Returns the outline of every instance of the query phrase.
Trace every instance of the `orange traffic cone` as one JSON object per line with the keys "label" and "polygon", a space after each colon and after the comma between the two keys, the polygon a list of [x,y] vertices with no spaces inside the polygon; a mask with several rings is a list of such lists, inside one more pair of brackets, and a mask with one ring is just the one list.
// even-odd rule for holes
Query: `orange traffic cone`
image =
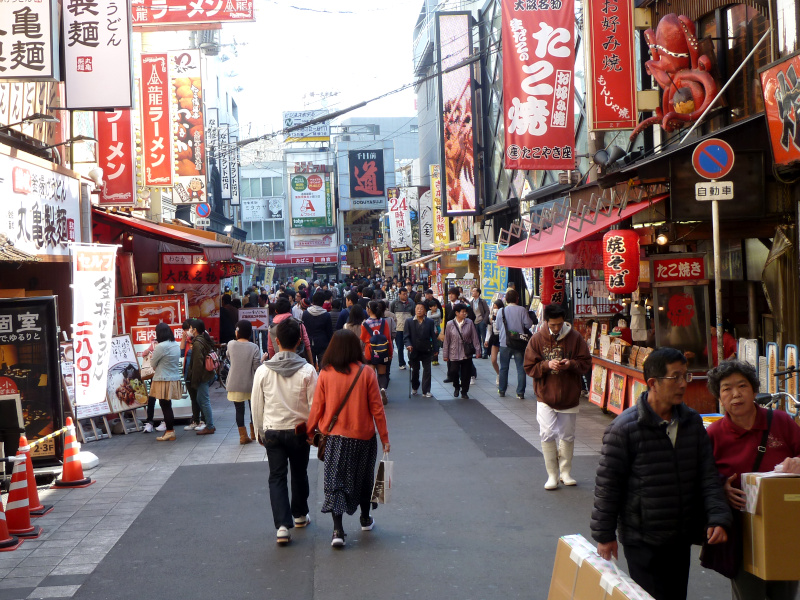
{"label": "orange traffic cone", "polygon": [[95,482],[92,479],[84,476],[81,463],[78,456],[80,451],[80,445],[76,438],[76,431],[71,417],[67,417],[66,424],[68,431],[65,437],[65,446],[63,460],[62,474],[61,478],[56,480],[52,487],[61,488],[72,488],[87,487]]}
{"label": "orange traffic cone", "polygon": [[2,502],[0,502],[0,552],[3,552],[15,550],[23,541],[17,537],[10,535],[6,520],[6,516],[3,510]]}
{"label": "orange traffic cone", "polygon": [[28,509],[29,504],[28,495],[28,486],[26,478],[26,464],[27,459],[24,453],[18,451],[15,460],[6,508],[6,514],[9,534],[25,538],[37,538],[42,532],[42,527],[32,526]]}
{"label": "orange traffic cone", "polygon": [[19,447],[18,452],[24,453],[26,457],[26,475],[28,486],[29,513],[31,517],[40,517],[52,511],[53,505],[44,505],[40,503],[35,477],[33,470],[29,444],[25,436],[21,435],[19,442]]}

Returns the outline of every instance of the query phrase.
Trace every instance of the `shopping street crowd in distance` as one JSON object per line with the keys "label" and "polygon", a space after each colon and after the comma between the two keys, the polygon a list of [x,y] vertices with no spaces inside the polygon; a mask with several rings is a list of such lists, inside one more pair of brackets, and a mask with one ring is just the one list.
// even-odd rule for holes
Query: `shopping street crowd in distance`
{"label": "shopping street crowd in distance", "polygon": [[[519,294],[512,287],[489,307],[478,290],[449,289],[444,306],[424,284],[400,283],[395,279],[354,284],[295,281],[259,289],[253,285],[241,298],[225,292],[221,304],[220,342],[225,344],[228,400],[234,402],[241,445],[256,440],[267,448],[270,494],[277,544],[289,544],[292,529],[310,524],[308,476],[309,444],[313,442],[324,465],[324,512],[333,519],[332,547],[342,548],[346,542],[343,518],[358,511],[361,531],[372,531],[376,523],[370,512],[379,501],[383,482],[374,478],[379,436],[385,460],[390,448],[384,405],[393,357],[396,351],[399,369],[411,368],[412,394],[431,397],[431,367],[445,362],[455,398],[469,399],[469,388],[476,374],[473,360],[490,359],[497,374],[497,394],[505,396],[511,362],[515,364],[517,397],[524,400],[528,376],[532,379],[548,490],[577,484],[571,473],[577,414],[592,356],[585,339],[567,321],[563,306],[546,305],[537,316],[519,304]],[[725,409],[725,416],[706,429],[699,414],[682,402],[691,376],[683,352],[667,347],[654,349],[642,367],[647,390],[606,428],[597,469],[590,526],[600,556],[616,559],[621,542],[632,579],[657,600],[686,599],[692,544],[703,544],[700,563],[729,577],[734,600],[796,599],[798,581],[763,581],[742,567],[742,473],[775,470],[800,474],[800,428],[788,413],[759,406],[754,399],[760,383],[752,365],[734,359],[722,361],[708,372],[708,388]],[[151,359],[154,369],[151,406],[158,398],[164,412],[163,441],[175,440],[171,401],[180,391],[180,380],[186,381],[193,407],[192,428],[201,436],[215,433],[207,387],[219,371],[206,359],[214,346],[201,320],[189,320],[179,343],[166,325],[158,328]],[[238,319],[238,307],[269,307],[271,325],[265,335],[254,337],[251,322]],[[249,436],[245,424],[245,406],[250,406]],[[292,469],[291,499],[286,478]],[[181,373],[180,355],[184,354],[186,367]],[[146,425],[152,430],[152,407]]]}

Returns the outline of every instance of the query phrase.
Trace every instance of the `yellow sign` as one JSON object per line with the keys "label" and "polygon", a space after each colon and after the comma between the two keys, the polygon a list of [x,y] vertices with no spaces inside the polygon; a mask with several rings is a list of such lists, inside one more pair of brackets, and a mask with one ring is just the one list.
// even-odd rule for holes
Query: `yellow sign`
{"label": "yellow sign", "polygon": [[430,173],[433,209],[434,235],[434,247],[436,251],[450,243],[449,223],[449,219],[443,215],[442,208],[442,185],[439,165],[430,165]]}

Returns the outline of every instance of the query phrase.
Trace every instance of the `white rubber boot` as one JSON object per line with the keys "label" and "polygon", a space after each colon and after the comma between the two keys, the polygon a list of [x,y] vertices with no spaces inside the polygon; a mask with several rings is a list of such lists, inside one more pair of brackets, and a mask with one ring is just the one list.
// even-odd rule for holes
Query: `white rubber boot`
{"label": "white rubber boot", "polygon": [[548,479],[544,486],[545,490],[552,490],[557,489],[558,485],[559,477],[558,452],[557,445],[555,441],[549,442],[542,442],[542,451],[544,458],[546,468],[548,475]]}
{"label": "white rubber boot", "polygon": [[577,481],[571,477],[570,471],[571,471],[574,448],[574,442],[568,442],[564,440],[560,440],[558,449],[559,461],[560,480],[567,486],[573,486],[577,485]]}

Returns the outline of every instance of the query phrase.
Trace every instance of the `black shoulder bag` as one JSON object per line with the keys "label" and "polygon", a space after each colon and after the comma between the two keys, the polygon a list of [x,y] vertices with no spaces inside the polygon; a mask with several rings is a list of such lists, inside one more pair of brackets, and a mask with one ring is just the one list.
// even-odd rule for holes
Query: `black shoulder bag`
{"label": "black shoulder bag", "polygon": [[464,339],[460,329],[457,323],[454,326],[461,340],[466,359],[472,358],[475,354],[475,349],[474,345],[470,340],[469,342]]}
{"label": "black shoulder bag", "polygon": [[503,323],[506,333],[506,341],[509,348],[523,352],[527,349],[528,343],[531,337],[531,334],[527,332],[521,332],[511,331],[507,325],[506,314],[506,306],[502,309],[502,317]]}
{"label": "black shoulder bag", "polygon": [[325,449],[329,435],[336,423],[339,415],[347,402],[363,370],[365,365],[362,363],[347,392],[328,426],[326,434],[318,430],[314,432],[312,444],[317,447],[317,456],[319,460],[324,461]]}

